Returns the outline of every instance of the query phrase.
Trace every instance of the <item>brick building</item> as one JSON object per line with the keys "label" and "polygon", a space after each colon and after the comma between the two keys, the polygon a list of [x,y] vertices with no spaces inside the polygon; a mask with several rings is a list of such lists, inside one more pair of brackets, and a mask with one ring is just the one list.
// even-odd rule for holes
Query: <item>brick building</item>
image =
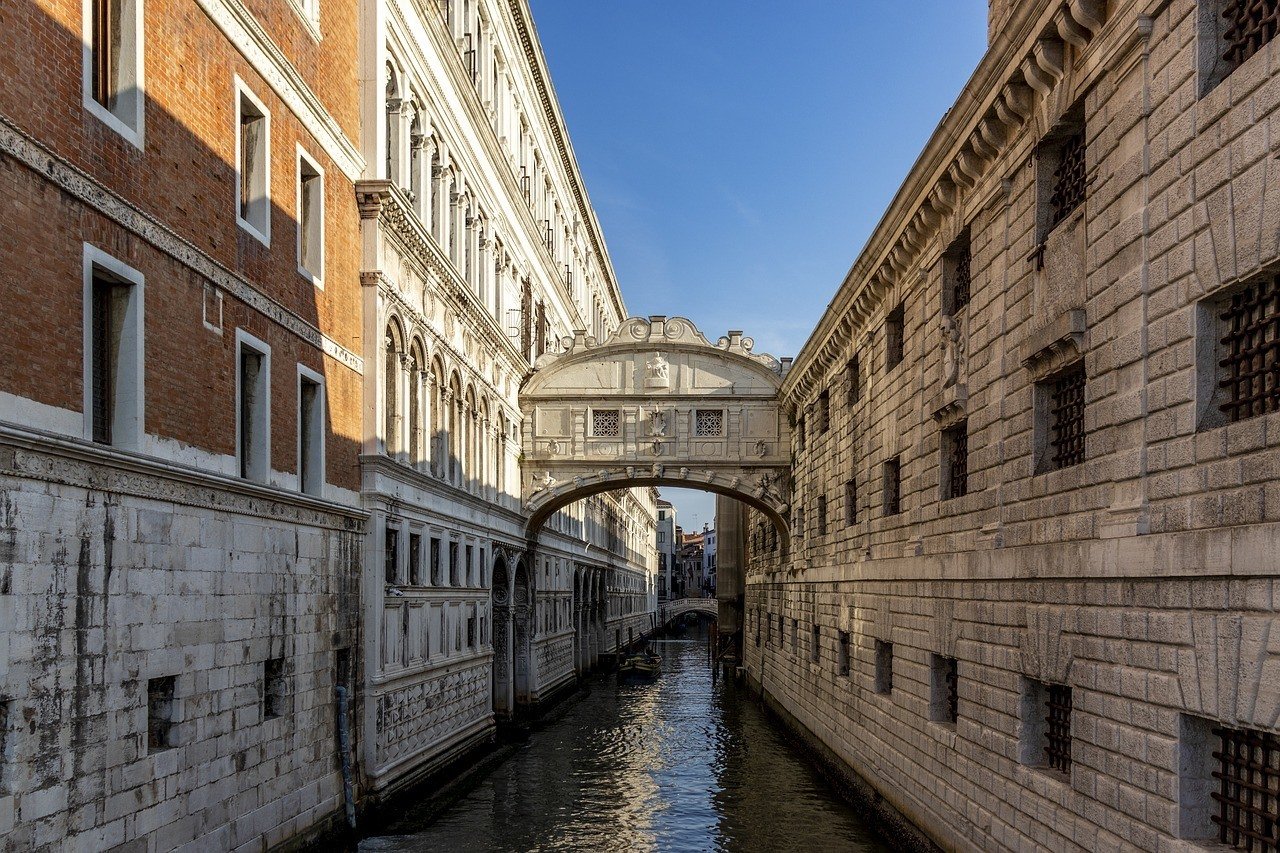
{"label": "brick building", "polygon": [[[322,829],[344,814],[343,764],[362,803],[492,735],[496,718],[566,685],[598,655],[652,623],[654,495],[646,489],[580,503],[555,517],[537,553],[525,548],[513,393],[533,360],[574,327],[605,334],[625,312],[551,89],[525,3],[327,4],[314,0],[40,0],[0,6],[0,178],[6,203],[0,222],[0,797],[0,845],[6,849],[223,849],[268,847]],[[434,367],[444,382],[417,384]]]}
{"label": "brick building", "polygon": [[1280,113],[1276,4],[1210,0],[1027,0],[992,3],[990,49],[921,155],[783,383],[796,422],[792,549],[786,555],[758,515],[752,517],[746,597],[745,668],[771,701],[862,788],[946,850],[1102,850],[1275,849],[1280,653],[1275,638],[1280,547],[1280,382],[1280,306],[1275,144]]}

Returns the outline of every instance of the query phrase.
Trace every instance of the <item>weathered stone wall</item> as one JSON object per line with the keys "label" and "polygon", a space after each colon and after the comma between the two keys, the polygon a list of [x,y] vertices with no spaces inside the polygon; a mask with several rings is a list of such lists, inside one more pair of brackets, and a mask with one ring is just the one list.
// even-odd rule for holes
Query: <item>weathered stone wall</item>
{"label": "weathered stone wall", "polygon": [[[204,850],[267,846],[306,832],[342,808],[334,696],[339,651],[357,645],[360,517],[331,504],[284,498],[274,490],[180,474],[134,458],[113,458],[70,444],[49,443],[9,433],[0,438],[0,699],[8,708],[6,729],[0,734],[0,832],[6,850],[106,849],[135,843],[142,849]],[[166,748],[148,747],[148,682],[173,676],[172,728]],[[266,660],[283,660],[279,716],[268,716],[264,688]]]}
{"label": "weathered stone wall", "polygon": [[[1280,414],[1265,414],[1226,425],[1217,416],[1216,299],[1242,282],[1274,273],[1280,257],[1272,183],[1277,96],[1274,42],[1227,76],[1200,61],[1204,2],[1020,3],[1013,6],[1003,34],[927,149],[789,375],[783,391],[808,430],[797,451],[794,548],[774,552],[753,516],[745,646],[749,675],[828,747],[946,849],[1015,850],[1177,849],[1205,837],[1213,804],[1194,764],[1204,758],[1199,732],[1214,724],[1275,731],[1280,711],[1280,650],[1273,639],[1280,571]],[[1074,364],[1085,369],[1085,461],[1056,471],[1044,461],[1049,423],[1037,385]],[[1046,223],[1051,151],[1082,124],[1085,136],[1086,201],[1054,229]],[[1035,681],[1072,688],[1071,769],[1066,774],[1041,767]],[[973,299],[946,321],[950,254],[968,235]],[[960,716],[954,725],[936,721],[936,656],[957,659]],[[967,494],[950,497],[944,429],[963,424],[968,439]],[[904,349],[900,364],[887,358],[888,315],[902,306]],[[877,692],[877,641],[892,644],[892,688]],[[901,464],[901,512],[888,512],[890,461]],[[850,400],[847,363],[857,356],[860,394]],[[849,675],[841,675],[841,631],[848,634]]]}

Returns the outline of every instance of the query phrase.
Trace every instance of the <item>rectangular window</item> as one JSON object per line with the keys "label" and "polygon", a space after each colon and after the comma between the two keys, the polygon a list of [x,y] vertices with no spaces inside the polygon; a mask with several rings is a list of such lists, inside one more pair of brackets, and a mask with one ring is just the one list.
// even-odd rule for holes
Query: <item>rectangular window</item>
{"label": "rectangular window", "polygon": [[884,327],[885,353],[885,367],[886,373],[902,362],[904,356],[905,314],[904,305],[900,304],[886,315]]}
{"label": "rectangular window", "polygon": [[800,453],[804,452],[806,444],[806,424],[805,419],[802,415],[796,423],[795,440],[796,448],[796,452]]}
{"label": "rectangular window", "polygon": [[399,583],[399,530],[388,525],[385,530],[385,545],[384,549],[385,559],[385,584],[393,585]]}
{"label": "rectangular window", "polygon": [[299,364],[298,409],[298,438],[299,482],[300,492],[318,496],[322,494],[324,479],[324,437],[325,429],[323,377]]}
{"label": "rectangular window", "polygon": [[297,218],[298,268],[300,273],[318,286],[323,286],[324,252],[324,181],[323,170],[299,147],[297,165]]}
{"label": "rectangular window", "polygon": [[477,640],[477,621],[475,615],[469,615],[467,619],[467,644],[468,648],[475,648]]}
{"label": "rectangular window", "polygon": [[811,631],[811,644],[810,651],[811,662],[819,662],[821,654],[821,634],[819,625],[813,624]]}
{"label": "rectangular window", "polygon": [[774,616],[771,612],[767,616],[767,634],[766,639],[769,644],[772,644],[773,638]]}
{"label": "rectangular window", "polygon": [[754,613],[754,644],[758,649],[761,645],[761,639],[760,614],[758,608]]}
{"label": "rectangular window", "polygon": [[1037,385],[1037,395],[1040,400],[1040,421],[1044,438],[1044,448],[1037,471],[1056,470],[1085,462],[1085,370],[1082,362],[1061,374]]}
{"label": "rectangular window", "polygon": [[857,486],[855,477],[845,482],[844,502],[845,500],[845,520],[846,526],[852,526],[856,524],[858,520],[857,493]]}
{"label": "rectangular window", "polygon": [[620,417],[619,410],[592,410],[592,437],[606,437],[615,438],[620,437]]}
{"label": "rectangular window", "polygon": [[901,513],[901,469],[900,458],[896,456],[884,463],[883,468],[884,493],[883,500],[885,517]]}
{"label": "rectangular window", "polygon": [[83,25],[87,37],[84,42],[84,103],[87,109],[138,148],[143,148],[143,124],[144,120],[142,0],[84,0]]}
{"label": "rectangular window", "polygon": [[284,658],[273,658],[264,662],[263,674],[261,686],[263,719],[273,719],[284,715],[287,710],[287,694]]}
{"label": "rectangular window", "polygon": [[859,358],[855,355],[846,362],[845,377],[847,396],[847,403],[851,406],[860,399],[861,391],[861,386]]}
{"label": "rectangular window", "polygon": [[970,301],[971,291],[971,250],[969,229],[965,229],[943,256],[943,285],[942,312],[944,316],[953,316],[963,310]]}
{"label": "rectangular window", "polygon": [[818,535],[823,536],[827,535],[827,501],[825,496],[818,496],[816,503],[816,524]]}
{"label": "rectangular window", "polygon": [[1206,93],[1255,55],[1274,39],[1280,26],[1280,0],[1200,0],[1200,52],[1201,94]]}
{"label": "rectangular window", "polygon": [[941,484],[943,501],[967,495],[968,451],[967,421],[962,421],[942,431]]}
{"label": "rectangular window", "polygon": [[1216,409],[1203,419],[1206,426],[1239,421],[1280,410],[1280,276],[1270,275],[1235,290],[1228,295],[1211,299],[1206,325],[1217,337],[1216,346],[1210,341],[1209,348],[1214,350],[1211,364],[1206,365],[1206,374],[1216,376],[1218,380],[1210,395]]}
{"label": "rectangular window", "polygon": [[830,424],[830,396],[829,391],[825,390],[820,393],[817,403],[817,429],[819,434],[824,434],[829,430]]}
{"label": "rectangular window", "polygon": [[449,582],[451,586],[457,587],[462,585],[460,580],[459,573],[460,569],[459,562],[459,554],[458,543],[451,541],[448,548],[449,578]]}
{"label": "rectangular window", "polygon": [[1078,103],[1045,137],[1038,147],[1036,155],[1036,173],[1037,233],[1040,243],[1035,256],[1038,268],[1043,268],[1043,253],[1048,236],[1079,209],[1086,199],[1087,189],[1086,154],[1086,135],[1083,108]]}
{"label": "rectangular window", "polygon": [[84,304],[86,437],[97,443],[137,449],[140,445],[143,431],[144,403],[143,278],[138,272],[87,244],[84,248]]}
{"label": "rectangular window", "polygon": [[240,477],[266,483],[270,470],[269,452],[270,438],[270,347],[241,330],[237,330],[237,406],[238,410],[237,431],[237,447]]}
{"label": "rectangular window", "polygon": [[888,642],[877,639],[875,643],[875,692],[884,695],[891,694],[893,687],[893,644]]}
{"label": "rectangular window", "polygon": [[937,654],[931,654],[930,679],[930,720],[953,725],[958,721],[958,664],[957,659]]}
{"label": "rectangular window", "polygon": [[176,718],[175,694],[176,676],[165,676],[148,680],[147,686],[148,716],[148,753],[155,753],[175,746],[174,729]]}
{"label": "rectangular window", "polygon": [[1234,849],[1275,853],[1280,849],[1280,735],[1260,730],[1227,727],[1208,719],[1183,714],[1180,721],[1179,746],[1179,837],[1190,839],[1214,839]]}
{"label": "rectangular window", "polygon": [[472,585],[473,581],[472,576],[474,565],[473,559],[474,555],[473,546],[469,544],[465,546],[465,562],[463,568],[463,579],[464,585]]}
{"label": "rectangular window", "polygon": [[838,655],[837,670],[839,676],[846,677],[850,675],[850,636],[848,632],[844,631],[838,631]]}
{"label": "rectangular window", "polygon": [[793,653],[798,652],[798,619],[792,618],[791,623],[790,640]]}
{"label": "rectangular window", "polygon": [[1021,762],[1028,765],[1043,767],[1064,773],[1070,773],[1072,739],[1071,730],[1072,692],[1070,686],[1042,682],[1024,677],[1021,717],[1022,723]]}
{"label": "rectangular window", "polygon": [[702,437],[718,437],[723,435],[723,419],[724,415],[722,410],[695,410],[695,436]]}
{"label": "rectangular window", "polygon": [[408,555],[409,565],[409,584],[413,586],[421,586],[421,534],[412,532],[409,535],[409,551]]}
{"label": "rectangular window", "polygon": [[270,208],[269,115],[263,103],[237,78],[236,83],[237,122],[236,135],[237,180],[236,187],[237,223],[265,245],[270,246]]}
{"label": "rectangular window", "polygon": [[430,583],[434,586],[442,586],[443,582],[441,562],[441,539],[437,537],[432,537],[430,541]]}

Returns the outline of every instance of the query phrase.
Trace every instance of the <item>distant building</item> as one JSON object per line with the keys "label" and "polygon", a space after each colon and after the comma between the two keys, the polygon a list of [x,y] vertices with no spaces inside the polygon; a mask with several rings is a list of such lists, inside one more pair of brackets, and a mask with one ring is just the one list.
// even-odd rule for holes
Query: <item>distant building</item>
{"label": "distant building", "polygon": [[714,595],[716,587],[717,543],[716,529],[704,524],[703,539],[703,557],[700,581],[702,591],[706,594]]}
{"label": "distant building", "polygon": [[676,597],[671,594],[673,579],[677,572],[681,530],[676,523],[676,508],[669,502],[659,499],[657,503],[658,511],[658,521],[655,533],[658,557],[658,595],[660,599]]}

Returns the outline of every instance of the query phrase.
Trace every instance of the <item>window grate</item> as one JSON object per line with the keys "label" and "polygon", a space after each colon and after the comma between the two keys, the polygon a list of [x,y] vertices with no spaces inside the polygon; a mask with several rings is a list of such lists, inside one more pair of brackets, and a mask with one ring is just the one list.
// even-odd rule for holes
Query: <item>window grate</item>
{"label": "window grate", "polygon": [[971,250],[967,240],[956,256],[952,289],[951,307],[952,313],[957,313],[969,303],[971,294]]}
{"label": "window grate", "polygon": [[1220,751],[1213,752],[1219,766],[1212,776],[1220,782],[1220,789],[1212,794],[1219,808],[1211,820],[1218,826],[1218,837],[1221,842],[1237,849],[1260,853],[1277,853],[1280,849],[1280,735],[1263,731],[1230,729],[1223,727],[1212,730],[1220,739]]}
{"label": "window grate", "polygon": [[954,658],[946,658],[944,662],[944,683],[946,691],[946,719],[953,724],[958,721],[959,713],[958,674],[958,661]]}
{"label": "window grate", "polygon": [[1058,165],[1053,174],[1053,188],[1050,198],[1051,218],[1049,226],[1051,230],[1063,221],[1083,202],[1085,197],[1086,175],[1085,153],[1086,147],[1084,130],[1082,129],[1062,143]]}
{"label": "window grate", "polygon": [[1071,766],[1071,730],[1072,692],[1070,686],[1060,685],[1048,685],[1046,708],[1046,729],[1045,750],[1049,767],[1069,774]]}
{"label": "window grate", "polygon": [[620,419],[618,410],[592,410],[592,435],[596,437],[620,437]]}
{"label": "window grate", "polygon": [[1058,469],[1082,463],[1085,459],[1084,411],[1085,407],[1085,374],[1082,364],[1051,383],[1051,404],[1050,413],[1052,418],[1051,459],[1054,468]]}
{"label": "window grate", "polygon": [[1259,51],[1275,37],[1280,26],[1280,0],[1226,0],[1222,14],[1226,21],[1224,40],[1226,47],[1223,57],[1234,70]]}
{"label": "window grate", "polygon": [[947,498],[957,498],[967,494],[967,473],[968,469],[967,460],[968,452],[967,429],[967,421],[950,428],[947,432],[948,462]]}
{"label": "window grate", "polygon": [[718,437],[723,435],[723,412],[719,410],[696,410],[695,425],[695,435],[699,437]]}
{"label": "window grate", "polygon": [[893,515],[901,512],[901,468],[900,461],[897,457],[885,463],[884,470],[885,487],[884,510],[884,515]]}
{"label": "window grate", "polygon": [[1219,364],[1227,371],[1220,385],[1227,390],[1227,401],[1220,406],[1232,422],[1280,409],[1280,277],[1271,277],[1248,286],[1232,296],[1220,316],[1226,331],[1221,340],[1226,355]]}

